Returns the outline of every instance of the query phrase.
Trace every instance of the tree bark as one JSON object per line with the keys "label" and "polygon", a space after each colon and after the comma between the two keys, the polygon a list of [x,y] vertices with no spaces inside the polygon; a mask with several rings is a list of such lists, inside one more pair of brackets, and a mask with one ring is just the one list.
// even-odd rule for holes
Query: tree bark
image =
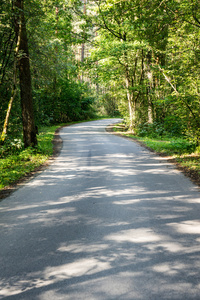
{"label": "tree bark", "polygon": [[21,33],[21,25],[19,25],[19,30],[17,40],[17,44],[15,50],[14,64],[13,69],[13,84],[11,93],[11,97],[8,105],[8,109],[7,110],[5,119],[3,129],[0,140],[1,143],[4,143],[6,136],[8,127],[9,119],[13,102],[15,98],[17,90],[16,88],[17,82],[17,58],[19,53],[19,49]]}
{"label": "tree bark", "polygon": [[[31,77],[30,66],[28,46],[28,41],[27,36],[25,19],[23,7],[23,0],[14,0],[14,6],[16,14],[15,15],[15,30],[17,37],[20,31],[20,42],[19,49],[18,66],[19,70],[20,88],[21,99],[22,117],[23,127],[24,147],[35,146],[37,145],[36,129],[35,127],[34,118],[33,101],[32,94]],[[21,25],[21,32],[19,29]]]}
{"label": "tree bark", "polygon": [[147,63],[146,68],[146,72],[148,80],[147,91],[148,111],[148,123],[151,124],[152,124],[154,120],[153,113],[153,108],[151,96],[153,88],[153,73],[151,69],[151,52],[149,52],[146,57]]}
{"label": "tree bark", "polygon": [[135,109],[136,109],[134,100],[133,99],[133,94],[131,90],[130,91],[131,85],[130,78],[128,73],[126,73],[126,83],[127,95],[129,110],[129,118],[130,122],[129,129],[132,133],[134,131],[135,119]]}
{"label": "tree bark", "polygon": [[16,95],[17,90],[16,89],[16,62],[14,62],[14,70],[13,81],[13,85],[12,89],[11,96],[8,106],[5,119],[3,127],[3,129],[0,140],[1,143],[4,143],[6,136],[8,127],[9,119],[10,115],[13,102]]}

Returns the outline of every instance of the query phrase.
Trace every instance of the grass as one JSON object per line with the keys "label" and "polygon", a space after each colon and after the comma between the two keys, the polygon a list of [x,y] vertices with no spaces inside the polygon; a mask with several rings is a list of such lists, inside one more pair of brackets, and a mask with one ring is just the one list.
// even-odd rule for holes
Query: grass
{"label": "grass", "polygon": [[177,166],[181,168],[185,173],[196,181],[200,186],[200,147],[196,147],[194,143],[187,140],[183,138],[171,137],[154,137],[148,136],[142,137],[128,133],[123,130],[123,123],[118,125],[113,128],[115,132],[134,139],[139,142],[143,145],[157,153],[164,156],[168,156],[168,159],[177,164]]}
{"label": "grass", "polygon": [[34,170],[45,162],[52,155],[53,151],[53,147],[52,142],[54,136],[55,130],[60,126],[53,126],[49,127],[44,127],[40,128],[40,132],[38,136],[38,146],[36,149],[32,148],[23,149],[20,145],[19,140],[15,140],[15,143],[13,143],[8,147],[4,146],[1,147],[0,152],[0,189],[1,189],[14,183]]}
{"label": "grass", "polygon": [[181,156],[176,158],[177,162],[183,167],[192,171],[198,174],[200,178],[200,154],[198,153],[194,154],[186,155]]}
{"label": "grass", "polygon": [[163,138],[159,137],[155,138],[147,137],[140,137],[129,134],[130,137],[135,138],[145,144],[145,145],[153,150],[162,154],[175,156],[177,155],[188,154],[192,153],[195,149],[195,148],[194,144],[182,138],[169,138],[165,137]]}

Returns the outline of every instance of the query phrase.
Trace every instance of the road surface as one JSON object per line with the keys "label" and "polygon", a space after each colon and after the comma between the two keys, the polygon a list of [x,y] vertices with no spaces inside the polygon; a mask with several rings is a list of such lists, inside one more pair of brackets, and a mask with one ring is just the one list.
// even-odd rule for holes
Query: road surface
{"label": "road surface", "polygon": [[164,159],[159,157],[132,141],[107,133],[104,128],[109,124],[118,121],[110,119],[84,123],[63,128],[60,134],[63,141],[63,147],[59,157],[42,173],[0,203],[0,299],[55,300],[59,299],[70,300],[182,300],[200,299],[200,194],[198,188]]}

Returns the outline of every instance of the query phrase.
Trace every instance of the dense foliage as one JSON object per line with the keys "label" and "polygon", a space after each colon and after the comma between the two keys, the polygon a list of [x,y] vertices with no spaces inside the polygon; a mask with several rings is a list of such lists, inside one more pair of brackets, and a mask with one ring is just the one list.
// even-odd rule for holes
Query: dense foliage
{"label": "dense foliage", "polygon": [[[76,49],[80,46],[83,40],[76,32],[72,30],[73,23],[72,16],[73,12],[66,1],[55,1],[51,0],[43,1],[30,1],[24,1],[24,13],[26,21],[26,27],[28,38],[28,42],[30,57],[32,84],[32,90],[34,106],[34,112],[35,124],[39,127],[43,124],[53,124],[77,120],[87,119],[94,115],[94,110],[92,107],[94,100],[89,84],[79,80],[79,63],[75,58]],[[0,6],[0,65],[0,125],[2,129],[3,126],[9,102],[13,92],[13,84],[17,93],[12,105],[7,134],[7,141],[16,139],[21,136],[22,128],[22,116],[20,100],[20,91],[19,80],[14,84],[13,79],[16,43],[15,22],[17,12],[14,8],[15,1],[1,1]],[[26,54],[19,53],[17,58],[19,63],[21,57]]]}
{"label": "dense foliage", "polygon": [[[60,0],[33,1],[27,0],[24,3],[24,13],[26,21],[30,56],[35,122],[37,126],[43,124],[51,124],[86,119],[94,115],[94,108],[102,112],[113,116],[121,114],[132,131],[142,136],[154,133],[161,135],[176,136],[184,136],[193,141],[199,143],[200,118],[199,120],[200,108],[199,70],[200,64],[200,6],[198,0],[172,0],[168,1],[154,0],[94,0]],[[0,113],[0,126],[3,126],[9,102],[13,92],[13,77],[16,48],[16,36],[14,22],[17,13],[13,10],[13,4],[17,0],[7,1],[3,0],[0,4]],[[12,105],[7,135],[10,139],[15,138],[21,133],[22,122],[19,85],[17,81],[16,96]]]}
{"label": "dense foliage", "polygon": [[110,99],[114,99],[115,108],[117,103],[118,109],[129,125],[130,129],[138,133],[147,133],[153,129],[159,131],[161,135],[166,133],[177,136],[184,135],[198,142],[200,123],[200,92],[199,88],[200,54],[200,6],[198,1],[184,1],[172,0],[168,1],[132,0],[123,1],[113,0],[96,0],[96,15],[92,16],[96,29],[95,46],[92,50],[90,62],[94,67],[91,72],[93,78],[96,72],[96,80],[106,90],[104,101],[111,103]]}

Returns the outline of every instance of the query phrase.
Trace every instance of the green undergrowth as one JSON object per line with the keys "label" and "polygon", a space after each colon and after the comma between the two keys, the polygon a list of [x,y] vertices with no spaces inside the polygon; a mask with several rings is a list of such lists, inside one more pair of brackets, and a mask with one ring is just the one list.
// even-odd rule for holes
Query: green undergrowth
{"label": "green undergrowth", "polygon": [[39,133],[37,137],[38,139],[38,148],[30,148],[24,149],[21,139],[14,139],[12,142],[7,139],[5,144],[2,146],[0,146],[0,189],[10,185],[16,182],[20,179],[33,171],[42,164],[52,155],[53,151],[52,139],[53,139],[55,131],[59,126],[53,126],[49,127],[43,127],[39,129]]}
{"label": "green undergrowth", "polygon": [[143,137],[129,133],[127,133],[126,129],[122,123],[114,127],[114,131],[123,135],[134,139],[155,152],[161,155],[167,156],[175,162],[179,164],[179,166],[183,168],[187,173],[194,172],[196,173],[195,176],[200,182],[200,147],[194,142],[190,141],[183,137],[179,137],[157,136],[156,137],[148,136]]}
{"label": "green undergrowth", "polygon": [[158,138],[146,137],[140,137],[129,134],[129,136],[135,138],[143,143],[148,147],[157,152],[171,156],[174,156],[193,153],[196,149],[196,148],[195,144],[182,138],[156,137]]}

